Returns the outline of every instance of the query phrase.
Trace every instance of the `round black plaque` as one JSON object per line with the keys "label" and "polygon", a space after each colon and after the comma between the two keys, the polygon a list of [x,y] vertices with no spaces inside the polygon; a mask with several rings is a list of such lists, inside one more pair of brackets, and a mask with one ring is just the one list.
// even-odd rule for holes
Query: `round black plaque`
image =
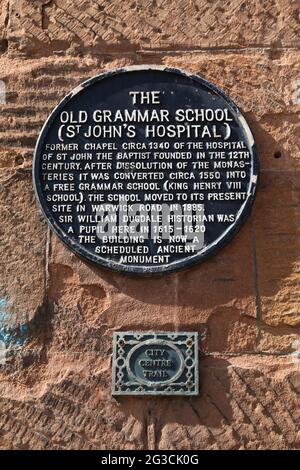
{"label": "round black plaque", "polygon": [[43,127],[36,146],[33,168],[33,177],[36,194],[43,212],[52,229],[69,248],[86,259],[113,270],[143,274],[169,272],[195,264],[213,254],[233,237],[248,214],[254,199],[258,177],[258,157],[252,134],[244,118],[234,103],[216,87],[202,78],[179,70],[161,67],[143,66],[114,70],[91,79],[76,88],[66,96],[52,113]]}

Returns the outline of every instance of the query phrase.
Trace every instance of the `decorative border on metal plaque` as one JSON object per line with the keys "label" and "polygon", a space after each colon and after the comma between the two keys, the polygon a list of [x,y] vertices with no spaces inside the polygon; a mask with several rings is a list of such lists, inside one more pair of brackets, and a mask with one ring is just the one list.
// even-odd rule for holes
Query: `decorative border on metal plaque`
{"label": "decorative border on metal plaque", "polygon": [[[198,332],[151,332],[130,331],[128,332],[114,332],[113,337],[112,391],[112,395],[198,395]],[[171,377],[168,377],[164,380],[157,380],[152,381],[138,375],[133,369],[136,364],[134,357],[139,358],[139,349],[143,353],[147,347],[153,350],[156,344],[159,349],[163,347],[174,355],[177,361],[177,366],[175,371]],[[152,373],[156,369],[152,367],[148,373]]]}

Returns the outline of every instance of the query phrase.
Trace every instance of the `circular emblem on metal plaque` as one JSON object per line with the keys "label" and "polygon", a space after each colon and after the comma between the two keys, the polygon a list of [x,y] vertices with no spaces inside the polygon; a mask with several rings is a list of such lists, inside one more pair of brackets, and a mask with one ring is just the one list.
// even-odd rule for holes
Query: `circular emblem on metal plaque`
{"label": "circular emblem on metal plaque", "polygon": [[244,118],[234,103],[216,87],[202,78],[179,70],[160,67],[144,66],[114,70],[91,79],[80,85],[66,96],[52,113],[43,127],[36,146],[33,170],[35,191],[42,210],[52,229],[71,250],[86,259],[107,268],[123,272],[145,274],[169,272],[198,263],[214,253],[231,239],[249,213],[255,194],[258,176],[258,157],[252,134]]}

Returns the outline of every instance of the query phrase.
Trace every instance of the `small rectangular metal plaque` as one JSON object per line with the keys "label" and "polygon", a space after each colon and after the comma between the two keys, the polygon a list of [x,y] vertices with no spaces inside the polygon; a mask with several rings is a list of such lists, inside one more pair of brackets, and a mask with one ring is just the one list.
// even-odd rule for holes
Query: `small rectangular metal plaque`
{"label": "small rectangular metal plaque", "polygon": [[113,338],[112,395],[198,395],[198,334],[194,332],[136,332],[115,332]]}

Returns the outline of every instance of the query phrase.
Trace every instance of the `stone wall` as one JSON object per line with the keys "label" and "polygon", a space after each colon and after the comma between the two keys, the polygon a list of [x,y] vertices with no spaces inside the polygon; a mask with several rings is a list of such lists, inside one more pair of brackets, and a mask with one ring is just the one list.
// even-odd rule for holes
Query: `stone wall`
{"label": "stone wall", "polygon": [[[0,447],[19,449],[294,449],[299,448],[300,336],[299,286],[300,282],[299,176],[300,172],[300,9],[298,0],[127,0],[0,0],[0,77],[6,89],[6,102],[0,105],[0,297]],[[31,178],[33,148],[42,125],[51,110],[70,89],[90,77],[110,68],[145,63],[173,66],[199,73],[228,93],[245,114],[257,142],[261,164],[260,186],[252,214],[233,241],[213,258],[191,269],[162,277],[142,279],[109,272],[85,263],[65,248],[49,230],[36,205]],[[113,330],[192,330],[200,333],[200,396],[193,398],[112,398],[110,393],[112,338]]]}

